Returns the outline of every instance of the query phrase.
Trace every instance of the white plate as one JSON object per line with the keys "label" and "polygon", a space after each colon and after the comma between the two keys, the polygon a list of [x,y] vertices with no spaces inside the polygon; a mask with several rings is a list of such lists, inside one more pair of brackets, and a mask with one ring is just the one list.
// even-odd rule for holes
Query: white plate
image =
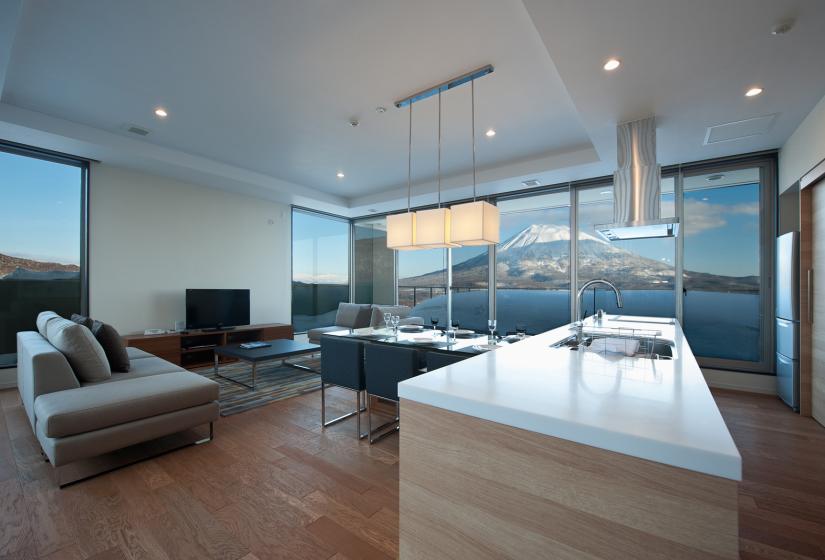
{"label": "white plate", "polygon": [[471,349],[481,352],[485,352],[497,349],[505,346],[505,344],[497,343],[491,344],[487,344],[473,345]]}
{"label": "white plate", "polygon": [[424,327],[419,325],[407,325],[403,326],[399,326],[399,330],[402,332],[419,332],[423,331]]}

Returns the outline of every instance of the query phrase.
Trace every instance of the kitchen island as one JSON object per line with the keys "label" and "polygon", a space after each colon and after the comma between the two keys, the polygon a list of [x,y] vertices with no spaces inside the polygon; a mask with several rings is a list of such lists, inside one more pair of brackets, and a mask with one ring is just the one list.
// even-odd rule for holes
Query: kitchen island
{"label": "kitchen island", "polygon": [[400,551],[403,558],[738,558],[737,484],[741,477],[741,459],[678,323],[654,318],[606,317],[599,325],[585,324],[585,332],[614,332],[627,339],[629,333],[658,333],[657,340],[669,342],[672,356],[634,355],[558,345],[574,334],[568,325],[401,383],[400,498]]}

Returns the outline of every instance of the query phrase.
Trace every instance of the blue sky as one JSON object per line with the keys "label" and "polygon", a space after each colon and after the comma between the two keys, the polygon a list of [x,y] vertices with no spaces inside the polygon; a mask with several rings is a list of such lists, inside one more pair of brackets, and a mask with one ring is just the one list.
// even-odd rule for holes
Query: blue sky
{"label": "blue sky", "polygon": [[346,284],[348,280],[349,237],[349,224],[343,221],[317,215],[297,211],[292,213],[293,227],[293,279],[298,281],[341,284]]}
{"label": "blue sky", "polygon": [[66,264],[79,264],[80,250],[81,168],[0,152],[0,253],[43,261],[59,262]]}

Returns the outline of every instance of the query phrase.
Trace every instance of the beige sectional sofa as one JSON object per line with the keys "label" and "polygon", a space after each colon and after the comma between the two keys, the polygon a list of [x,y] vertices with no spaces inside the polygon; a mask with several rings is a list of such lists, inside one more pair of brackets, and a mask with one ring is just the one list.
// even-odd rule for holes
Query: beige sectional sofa
{"label": "beige sectional sofa", "polygon": [[[84,381],[70,364],[77,358],[67,356],[52,344],[46,336],[34,331],[17,333],[18,370],[18,387],[26,413],[43,451],[53,466],[58,467],[208,423],[212,436],[212,424],[219,416],[217,383],[136,348],[126,348],[129,361],[128,372],[93,372],[94,381]],[[84,371],[84,376],[89,377],[90,371]]]}

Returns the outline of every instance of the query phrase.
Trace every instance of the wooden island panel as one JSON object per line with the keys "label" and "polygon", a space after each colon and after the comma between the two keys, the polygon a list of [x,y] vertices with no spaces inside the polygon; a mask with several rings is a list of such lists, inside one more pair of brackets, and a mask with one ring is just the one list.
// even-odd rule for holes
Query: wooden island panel
{"label": "wooden island panel", "polygon": [[508,426],[402,399],[400,442],[400,557],[404,559],[453,558],[497,559],[501,558],[640,559],[654,558],[683,559],[738,558],[738,483],[733,480],[698,473]]}

